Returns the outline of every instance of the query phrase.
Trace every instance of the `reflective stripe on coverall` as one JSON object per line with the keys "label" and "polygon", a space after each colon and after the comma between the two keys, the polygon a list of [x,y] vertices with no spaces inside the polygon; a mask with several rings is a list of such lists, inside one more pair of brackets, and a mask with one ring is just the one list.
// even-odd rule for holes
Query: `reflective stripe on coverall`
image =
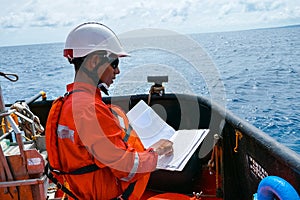
{"label": "reflective stripe on coverall", "polygon": [[[133,130],[125,113],[121,108],[115,105],[111,104],[110,107],[112,111],[116,116],[120,125],[124,130],[122,137],[123,137],[123,141],[129,145],[131,145],[136,151],[141,152],[145,151],[145,149],[140,139],[135,131]],[[145,189],[149,179],[150,175],[150,173],[148,173],[148,174],[143,177],[142,177],[136,182],[132,196],[141,197]],[[122,189],[124,190],[127,188],[130,183],[124,181],[123,183],[122,181]]]}

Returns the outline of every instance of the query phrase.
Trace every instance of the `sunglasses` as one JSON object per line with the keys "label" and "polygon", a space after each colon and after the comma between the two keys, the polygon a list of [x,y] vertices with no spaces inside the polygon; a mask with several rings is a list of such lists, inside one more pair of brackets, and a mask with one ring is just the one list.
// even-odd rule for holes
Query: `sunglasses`
{"label": "sunglasses", "polygon": [[107,59],[107,62],[110,63],[111,67],[114,69],[116,69],[117,68],[119,64],[119,60],[117,56],[111,53],[107,52],[96,52],[101,56],[102,56]]}
{"label": "sunglasses", "polygon": [[119,59],[118,58],[114,58],[111,63],[111,61],[109,61],[109,62],[112,68],[115,69],[118,67],[119,63]]}

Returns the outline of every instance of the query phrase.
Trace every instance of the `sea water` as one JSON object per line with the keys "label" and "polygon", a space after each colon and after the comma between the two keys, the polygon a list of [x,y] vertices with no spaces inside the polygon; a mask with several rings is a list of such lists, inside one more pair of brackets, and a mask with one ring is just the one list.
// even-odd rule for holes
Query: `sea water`
{"label": "sea water", "polygon": [[[120,68],[121,72],[110,89],[110,95],[118,95],[148,93],[151,84],[147,82],[147,75],[169,75],[169,81],[166,85],[166,92],[193,93],[210,97],[213,89],[223,87],[220,93],[224,93],[217,101],[241,118],[246,120],[296,152],[300,153],[300,26],[291,27],[217,33],[195,34],[187,35],[188,40],[196,42],[206,54],[190,46],[186,47],[186,42],[172,40],[173,44],[182,45],[182,53],[168,49],[170,45],[165,49],[154,45],[148,44],[142,39],[138,41],[141,46],[130,51],[131,57],[121,59]],[[63,43],[44,44],[20,46],[0,47],[0,72],[18,74],[19,78],[18,82],[11,82],[0,76],[0,81],[5,103],[12,103],[18,100],[28,99],[42,90],[46,92],[48,99],[53,99],[65,93],[65,84],[73,82],[74,72],[73,67],[62,57]],[[204,71],[209,67],[196,68],[194,60],[207,55],[213,64],[214,72],[207,76]],[[162,46],[166,41],[167,35],[163,40],[156,42]],[[152,40],[161,40],[157,37]],[[186,58],[185,55],[193,55]]]}

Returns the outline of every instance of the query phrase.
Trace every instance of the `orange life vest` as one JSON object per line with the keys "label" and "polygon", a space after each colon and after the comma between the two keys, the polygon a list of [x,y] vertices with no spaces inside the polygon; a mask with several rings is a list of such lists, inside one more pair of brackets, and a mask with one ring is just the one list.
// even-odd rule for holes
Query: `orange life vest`
{"label": "orange life vest", "polygon": [[[60,112],[64,102],[67,97],[60,97],[54,101],[51,109],[49,114],[46,129],[46,145],[48,153],[48,160],[51,168],[56,170],[61,171],[62,167],[60,162],[59,155],[57,140],[58,140],[57,132],[56,131],[58,126],[58,122],[60,117]],[[116,117],[116,120],[125,131],[124,132],[123,139],[127,146],[134,148],[137,152],[141,152],[145,151],[144,147],[142,143],[136,133],[131,127],[127,118],[126,115],[121,108],[115,105],[109,105],[112,112]],[[136,200],[140,199],[146,187],[150,174],[148,173],[144,176],[143,176],[136,181],[133,191],[128,199],[132,200]],[[129,187],[130,183],[125,181],[121,181],[121,185],[123,192]]]}
{"label": "orange life vest", "polygon": [[59,171],[62,169],[59,157],[59,153],[57,143],[58,137],[56,132],[58,124],[58,120],[60,116],[62,106],[64,101],[64,97],[58,97],[52,104],[52,106],[48,116],[46,128],[46,148],[48,152],[48,161],[52,169],[59,170]]}

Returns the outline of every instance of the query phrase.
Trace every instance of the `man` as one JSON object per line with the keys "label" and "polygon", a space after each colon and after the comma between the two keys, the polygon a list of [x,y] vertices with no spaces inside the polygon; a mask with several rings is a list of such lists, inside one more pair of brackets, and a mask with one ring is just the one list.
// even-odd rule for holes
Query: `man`
{"label": "man", "polygon": [[[46,141],[49,163],[52,168],[61,172],[64,179],[68,184],[71,191],[77,199],[93,199],[97,200],[104,199],[139,199],[144,191],[151,171],[155,171],[158,155],[172,154],[172,142],[165,140],[160,140],[149,148],[145,149],[134,131],[129,128],[127,117],[118,107],[105,104],[102,100],[100,89],[107,94],[109,86],[120,72],[118,66],[120,57],[129,56],[123,49],[116,35],[107,27],[98,23],[84,23],[72,30],[66,39],[64,55],[75,68],[75,78],[72,84],[67,85],[67,92],[64,98],[59,98],[53,105],[49,114],[46,129]],[[119,123],[119,117],[114,115],[119,115],[127,125],[122,128],[123,123]]]}

